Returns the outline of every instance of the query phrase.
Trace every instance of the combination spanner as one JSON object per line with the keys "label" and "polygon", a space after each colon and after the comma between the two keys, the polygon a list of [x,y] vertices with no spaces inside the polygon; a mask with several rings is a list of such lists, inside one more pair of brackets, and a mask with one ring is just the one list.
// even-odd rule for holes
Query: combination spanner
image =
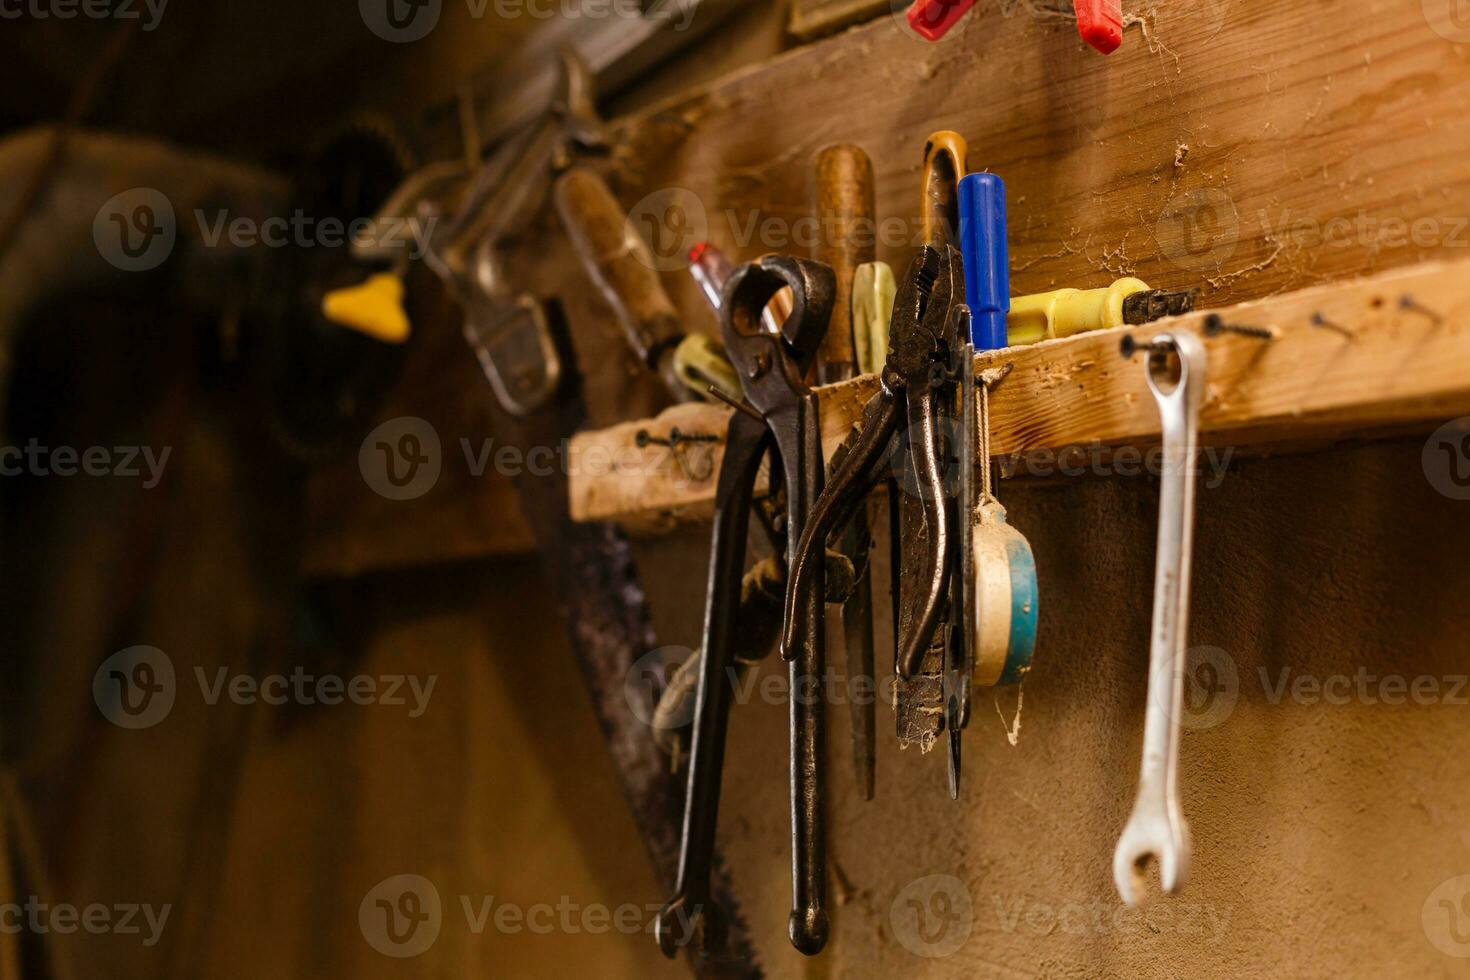
{"label": "combination spanner", "polygon": [[[1148,351],[1147,382],[1159,408],[1162,425],[1162,465],[1156,575],[1143,757],[1137,799],[1114,854],[1114,879],[1121,898],[1132,907],[1141,904],[1149,858],[1158,862],[1163,891],[1177,893],[1187,880],[1191,850],[1190,833],[1179,803],[1178,762],[1185,663],[1195,499],[1195,465],[1198,452],[1198,419],[1206,385],[1207,354],[1198,336],[1184,331],[1161,334],[1137,349]],[[1168,387],[1170,353],[1178,356],[1178,382]]]}

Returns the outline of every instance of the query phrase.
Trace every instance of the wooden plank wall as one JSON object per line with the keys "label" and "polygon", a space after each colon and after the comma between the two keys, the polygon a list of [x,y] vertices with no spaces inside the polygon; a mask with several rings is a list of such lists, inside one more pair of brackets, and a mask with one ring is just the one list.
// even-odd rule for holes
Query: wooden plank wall
{"label": "wooden plank wall", "polygon": [[[810,252],[811,161],[830,142],[857,142],[873,156],[877,180],[879,254],[897,266],[907,260],[918,226],[918,176],[925,137],[938,128],[955,128],[970,141],[972,168],[998,172],[1008,183],[1013,287],[1018,292],[1100,284],[1130,274],[1160,286],[1199,285],[1206,305],[1226,305],[1436,258],[1464,257],[1470,244],[1470,130],[1460,124],[1470,103],[1470,45],[1460,43],[1438,0],[1383,0],[1366,9],[1344,0],[1149,0],[1129,5],[1125,47],[1106,58],[1082,45],[1070,16],[1026,2],[976,10],[938,45],[917,40],[886,15],[620,121],[610,178],[620,199],[663,259],[664,279],[690,330],[715,331],[715,323],[681,264],[689,243],[707,236],[742,261],[768,251]],[[585,378],[590,427],[603,427],[657,410],[661,398],[621,347],[610,312],[588,287],[551,216],[545,213],[512,258],[512,269],[529,288],[563,296]],[[427,529],[410,554],[367,541],[352,549],[354,569],[500,547],[441,539]],[[403,390],[395,410],[430,417],[438,405],[489,397],[470,372],[457,372],[452,385]],[[357,500],[376,508],[372,493],[348,471],[352,496],[331,495],[339,524],[351,530]],[[440,325],[415,357],[465,357],[456,328]],[[487,507],[504,505],[488,479],[480,482]]]}
{"label": "wooden plank wall", "polygon": [[892,11],[896,8],[902,9],[901,0],[792,0],[789,25],[790,33],[797,38],[808,40],[828,34],[840,29]]}
{"label": "wooden plank wall", "polygon": [[[1432,31],[1420,0],[1380,2],[1367,17],[1339,0],[1307,0],[1286,4],[1239,0],[1135,5],[1124,49],[1106,58],[1082,46],[1069,19],[1013,4],[1009,13],[976,9],[943,43],[914,40],[886,16],[624,124],[623,199],[633,209],[650,192],[702,209],[709,237],[745,258],[769,250],[809,251],[786,237],[810,211],[810,161],[823,146],[840,141],[863,145],[875,159],[881,220],[880,253],[893,263],[906,259],[919,217],[918,175],[925,136],[934,129],[954,128],[970,141],[972,168],[998,172],[1008,182],[1014,286],[1018,292],[1097,283],[1130,273],[1160,285],[1199,284],[1209,305],[1224,305],[1470,248],[1470,171],[1462,163],[1470,134],[1456,124],[1470,105],[1470,49]],[[698,312],[692,287],[670,274],[691,314]],[[670,245],[684,222],[672,211],[662,228]]]}

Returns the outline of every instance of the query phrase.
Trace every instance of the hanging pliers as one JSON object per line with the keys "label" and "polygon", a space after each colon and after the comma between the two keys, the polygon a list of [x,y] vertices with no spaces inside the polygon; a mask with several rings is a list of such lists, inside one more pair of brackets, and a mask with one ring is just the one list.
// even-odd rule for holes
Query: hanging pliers
{"label": "hanging pliers", "polygon": [[879,391],[866,405],[858,437],[818,501],[798,541],[788,577],[783,652],[800,651],[811,633],[812,597],[821,593],[816,577],[821,572],[827,535],[846,524],[876,485],[895,469],[903,492],[899,505],[903,563],[899,592],[897,670],[904,679],[912,676],[933,644],[947,601],[960,523],[951,457],[960,427],[954,398],[961,375],[968,328],[962,257],[951,245],[921,246],[897,294],[890,329],[890,348]]}
{"label": "hanging pliers", "polygon": [[[737,269],[722,289],[721,337],[742,384],[744,399],[729,423],[717,490],[703,639],[704,658],[698,681],[677,892],[660,912],[655,931],[661,949],[670,957],[697,935],[706,954],[721,947],[724,914],[711,897],[710,880],[727,727],[733,692],[732,675],[749,516],[761,460],[774,449],[772,484],[780,477],[785,486],[788,563],[822,487],[824,472],[817,398],[803,380],[812,365],[831,316],[836,287],[832,270],[821,263],[782,256],[768,256]],[[821,773],[824,568],[809,571],[813,585],[800,655],[791,664],[791,774],[793,846],[793,910],[789,928],[793,944],[804,953],[816,954],[826,942],[825,867]],[[783,287],[791,288],[794,304],[778,334],[762,330],[762,311]]]}

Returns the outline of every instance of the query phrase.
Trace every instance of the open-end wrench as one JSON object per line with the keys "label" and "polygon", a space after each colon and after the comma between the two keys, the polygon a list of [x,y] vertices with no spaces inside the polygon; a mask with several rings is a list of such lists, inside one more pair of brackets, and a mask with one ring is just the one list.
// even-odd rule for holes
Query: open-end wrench
{"label": "open-end wrench", "polygon": [[[1195,500],[1195,463],[1198,447],[1198,419],[1207,379],[1207,356],[1202,342],[1193,333],[1182,332],[1157,335],[1151,343],[1138,348],[1148,351],[1147,378],[1161,415],[1163,455],[1155,591],[1143,757],[1137,799],[1114,854],[1114,879],[1121,898],[1132,907],[1141,904],[1149,858],[1158,861],[1163,891],[1173,894],[1183,887],[1188,875],[1191,851],[1190,834],[1179,803],[1178,761],[1186,647]],[[1177,355],[1179,378],[1171,388],[1166,381],[1170,353]]]}

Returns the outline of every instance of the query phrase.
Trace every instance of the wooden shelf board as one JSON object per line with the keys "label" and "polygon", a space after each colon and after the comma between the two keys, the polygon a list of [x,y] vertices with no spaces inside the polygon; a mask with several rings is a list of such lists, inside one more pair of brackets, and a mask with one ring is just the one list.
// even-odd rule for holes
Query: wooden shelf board
{"label": "wooden shelf board", "polygon": [[[1228,333],[1208,340],[1209,380],[1200,424],[1206,442],[1248,450],[1291,443],[1328,443],[1340,437],[1470,413],[1470,262],[1428,264],[1377,276],[1245,303],[1220,312],[1226,321],[1273,328],[1278,336],[1270,342]],[[977,369],[1011,364],[1013,369],[991,397],[993,451],[1016,461],[1054,459],[1063,451],[1106,452],[1122,446],[1146,447],[1158,440],[1158,409],[1147,388],[1141,356],[1126,361],[1118,350],[1126,330],[1111,330],[978,355]],[[575,520],[614,520],[638,530],[658,530],[711,514],[720,448],[714,446],[712,474],[699,481],[678,468],[668,448],[635,446],[639,430],[663,437],[675,426],[684,432],[723,433],[732,410],[719,405],[685,405],[649,419],[580,434],[572,442],[571,498]],[[848,434],[877,387],[877,378],[868,376],[820,389],[824,450],[829,456]],[[1131,329],[1141,341],[1172,329],[1202,330],[1206,312]],[[1333,326],[1315,325],[1318,314]]]}

